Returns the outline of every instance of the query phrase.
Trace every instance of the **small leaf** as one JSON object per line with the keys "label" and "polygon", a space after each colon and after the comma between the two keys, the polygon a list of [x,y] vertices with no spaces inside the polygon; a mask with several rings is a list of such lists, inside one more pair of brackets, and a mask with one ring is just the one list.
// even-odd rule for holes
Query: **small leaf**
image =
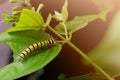
{"label": "small leaf", "polygon": [[85,75],[74,77],[66,79],[67,80],[106,80],[106,78],[100,74],[98,73],[90,73]]}
{"label": "small leaf", "polygon": [[44,4],[39,4],[38,9],[37,7],[37,12],[40,12],[41,10],[44,6]]}
{"label": "small leaf", "polygon": [[61,21],[65,23],[67,21],[68,17],[68,9],[67,11],[68,5],[68,0],[65,0],[65,2],[61,11],[61,13],[60,13],[57,11],[55,11],[55,15],[53,15],[53,19],[54,17],[57,21]]}
{"label": "small leaf", "polygon": [[[12,13],[14,16],[17,15],[19,19],[20,14],[22,12],[22,9],[23,9],[22,7],[15,7],[13,8],[13,11]],[[19,15],[19,16],[18,16]]]}
{"label": "small leaf", "polygon": [[43,28],[44,22],[43,18],[42,18],[41,14],[38,13],[33,10],[25,9],[23,9],[19,19],[19,21],[16,25],[16,26],[7,30],[6,32],[12,32],[16,31],[29,30],[39,30]]}
{"label": "small leaf", "polygon": [[[99,18],[101,19],[105,19],[107,12],[105,13],[106,12],[101,12],[101,13],[94,15],[88,15],[75,17],[74,19],[65,23],[67,27],[67,30],[69,34],[73,33],[87,26],[88,24],[89,23]],[[61,34],[65,35],[65,33],[63,25],[59,24],[55,27],[55,30]]]}
{"label": "small leaf", "polygon": [[7,24],[7,23],[16,22],[18,21],[18,17],[16,16],[14,16],[10,14],[3,14],[4,19],[3,22]]}
{"label": "small leaf", "polygon": [[54,18],[58,21],[62,21],[62,17],[61,13],[60,13],[57,11],[55,11],[55,15],[53,15],[53,19]]}
{"label": "small leaf", "polygon": [[48,26],[50,24],[52,17],[52,15],[50,13],[47,18],[46,22],[44,26]]}
{"label": "small leaf", "polygon": [[106,21],[106,17],[107,15],[111,10],[112,9],[107,9],[98,14],[99,18],[104,21]]}
{"label": "small leaf", "polygon": [[61,14],[62,16],[62,21],[65,22],[67,21],[68,17],[68,9],[67,11],[68,5],[68,0],[65,0],[65,2],[63,6]]}
{"label": "small leaf", "polygon": [[[0,77],[2,77],[1,80],[11,80],[24,76],[37,70],[42,68],[46,65],[52,60],[56,57],[61,49],[61,45],[58,44],[58,45],[50,47],[51,48],[47,48],[43,50],[39,50],[35,52],[33,52],[33,54],[27,57],[21,62],[16,61],[0,69]],[[10,46],[13,51],[14,59],[15,60],[18,55],[26,48],[30,45],[34,43],[39,41],[43,41],[47,39],[50,39],[51,37],[51,36],[43,32],[37,31],[17,31],[19,32],[5,33],[0,35],[0,42],[7,42],[9,46]],[[4,75],[6,76],[3,76]]]}
{"label": "small leaf", "polygon": [[9,0],[9,2],[13,3],[17,2],[17,0]]}

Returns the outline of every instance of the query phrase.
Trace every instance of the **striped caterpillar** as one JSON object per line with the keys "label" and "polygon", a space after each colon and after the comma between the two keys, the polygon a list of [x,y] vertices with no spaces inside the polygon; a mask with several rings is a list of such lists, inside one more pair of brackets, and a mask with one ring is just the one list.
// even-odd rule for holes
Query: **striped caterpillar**
{"label": "striped caterpillar", "polygon": [[22,61],[25,57],[29,55],[33,52],[40,49],[52,46],[56,44],[56,41],[53,39],[49,39],[47,40],[35,43],[29,46],[29,47],[22,51],[22,53],[18,56],[17,60],[20,61]]}

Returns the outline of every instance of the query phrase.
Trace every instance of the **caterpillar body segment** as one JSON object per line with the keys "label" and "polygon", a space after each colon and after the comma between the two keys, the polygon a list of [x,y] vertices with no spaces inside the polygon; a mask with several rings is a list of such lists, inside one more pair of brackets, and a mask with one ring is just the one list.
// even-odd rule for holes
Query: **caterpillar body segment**
{"label": "caterpillar body segment", "polygon": [[53,46],[54,44],[55,46],[57,42],[53,39],[49,39],[47,40],[35,43],[31,45],[23,51],[22,52],[18,57],[17,59],[18,61],[22,61],[25,57],[29,55],[33,52],[40,49]]}

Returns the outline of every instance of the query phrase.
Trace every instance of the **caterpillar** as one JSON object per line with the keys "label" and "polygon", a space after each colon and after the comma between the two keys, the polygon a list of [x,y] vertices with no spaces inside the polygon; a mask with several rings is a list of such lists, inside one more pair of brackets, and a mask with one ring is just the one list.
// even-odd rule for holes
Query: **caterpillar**
{"label": "caterpillar", "polygon": [[33,52],[40,49],[52,46],[56,44],[56,42],[53,38],[51,39],[50,39],[43,41],[35,43],[29,46],[29,47],[22,51],[22,52],[17,58],[17,60],[21,62],[21,60],[22,62],[24,58],[29,55]]}

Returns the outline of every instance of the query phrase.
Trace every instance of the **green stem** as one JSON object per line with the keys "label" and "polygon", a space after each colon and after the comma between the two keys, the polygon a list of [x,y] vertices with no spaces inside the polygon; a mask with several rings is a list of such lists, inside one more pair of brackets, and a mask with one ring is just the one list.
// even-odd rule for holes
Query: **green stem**
{"label": "green stem", "polygon": [[68,33],[66,25],[62,22],[59,24],[62,24],[64,28],[66,39],[68,39]]}
{"label": "green stem", "polygon": [[[102,69],[97,65],[86,55],[77,47],[71,42],[70,41],[66,41],[67,44],[71,47],[77,52],[87,61],[94,67],[100,71],[98,72],[101,72],[105,77],[106,75],[106,79],[107,78],[110,80],[116,80],[114,79],[109,75]],[[48,26],[49,30],[53,32],[55,34],[60,38],[63,40],[67,40],[65,38],[58,33],[50,26]]]}

